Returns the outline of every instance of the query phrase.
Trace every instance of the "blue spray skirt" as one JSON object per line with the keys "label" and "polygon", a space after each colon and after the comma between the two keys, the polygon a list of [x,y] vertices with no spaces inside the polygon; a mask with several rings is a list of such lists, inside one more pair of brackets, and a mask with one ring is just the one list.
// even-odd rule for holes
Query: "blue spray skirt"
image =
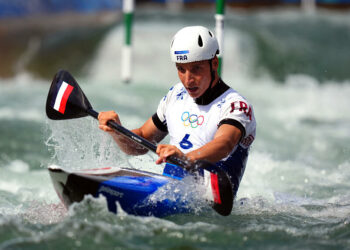
{"label": "blue spray skirt", "polygon": [[182,181],[170,177],[148,172],[138,170],[115,168],[106,168],[86,170],[72,171],[65,170],[56,166],[51,166],[49,171],[54,187],[58,195],[66,207],[76,202],[82,201],[85,195],[91,195],[95,197],[102,195],[106,197],[108,210],[117,214],[117,203],[119,203],[122,209],[129,214],[144,216],[151,216],[162,217],[174,214],[183,213],[189,213],[191,210],[185,199],[169,199],[151,200],[149,197],[162,187],[168,184],[183,185]]}

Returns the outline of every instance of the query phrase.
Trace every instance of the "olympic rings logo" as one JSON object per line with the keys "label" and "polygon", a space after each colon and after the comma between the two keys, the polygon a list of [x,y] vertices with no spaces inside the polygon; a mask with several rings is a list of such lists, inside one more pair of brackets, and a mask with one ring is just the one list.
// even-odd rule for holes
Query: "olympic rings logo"
{"label": "olympic rings logo", "polygon": [[182,114],[181,118],[184,123],[184,125],[185,127],[190,126],[193,128],[196,128],[204,123],[204,116],[202,115],[199,116],[195,114],[191,114],[187,111],[186,111]]}

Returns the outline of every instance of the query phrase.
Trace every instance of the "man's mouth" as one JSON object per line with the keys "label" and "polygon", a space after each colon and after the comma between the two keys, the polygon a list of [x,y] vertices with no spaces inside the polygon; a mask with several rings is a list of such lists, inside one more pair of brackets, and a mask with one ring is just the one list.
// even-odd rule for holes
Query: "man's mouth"
{"label": "man's mouth", "polygon": [[187,89],[189,93],[195,93],[198,89],[198,87],[188,87]]}

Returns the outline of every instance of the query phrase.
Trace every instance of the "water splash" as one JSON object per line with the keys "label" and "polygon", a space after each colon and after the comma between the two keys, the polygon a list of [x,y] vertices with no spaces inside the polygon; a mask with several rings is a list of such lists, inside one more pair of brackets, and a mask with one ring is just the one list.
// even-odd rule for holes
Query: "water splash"
{"label": "water splash", "polygon": [[83,118],[79,119],[66,121],[48,121],[51,130],[51,134],[45,144],[54,152],[53,158],[56,164],[66,168],[74,170],[110,166],[116,166],[120,164],[120,161],[124,159],[123,155],[120,151],[111,137],[98,129],[97,122],[91,118]]}

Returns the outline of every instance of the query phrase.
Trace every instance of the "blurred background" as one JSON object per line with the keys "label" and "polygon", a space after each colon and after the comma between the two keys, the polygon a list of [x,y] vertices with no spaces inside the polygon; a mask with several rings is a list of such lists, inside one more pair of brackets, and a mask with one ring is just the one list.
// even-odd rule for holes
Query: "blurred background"
{"label": "blurred background", "polygon": [[[350,97],[350,0],[225,0],[222,65],[222,76],[224,81],[248,99],[253,106],[257,122],[257,132],[231,216],[223,218],[211,211],[162,219],[109,214],[102,203],[87,201],[67,211],[62,205],[53,188],[47,169],[48,165],[55,164],[68,169],[94,168],[108,166],[135,168],[161,173],[163,167],[154,164],[155,157],[153,153],[131,158],[120,151],[110,137],[98,129],[96,121],[91,118],[62,121],[49,121],[45,113],[46,98],[52,78],[59,69],[66,69],[72,73],[97,111],[114,109],[118,112],[125,127],[130,129],[140,126],[155,112],[158,104],[170,87],[179,81],[174,64],[170,61],[169,47],[172,37],[180,28],[190,25],[204,25],[216,33],[215,17],[218,10],[216,1],[176,0],[135,1],[133,16],[122,13],[132,8],[120,0],[0,0],[0,249],[141,249],[211,249],[349,249],[350,243]],[[125,53],[131,55],[130,80],[126,85],[121,70],[128,62],[121,59]],[[130,31],[125,28],[131,19],[132,23]],[[127,44],[130,50],[122,51]]]}
{"label": "blurred background", "polygon": [[[65,68],[79,74],[86,73],[100,43],[112,28],[123,25],[122,0],[106,0],[96,1],[64,0],[60,1],[52,0],[12,1],[0,0],[0,78],[7,78],[12,77],[23,70],[38,77],[51,78],[58,68]],[[324,19],[326,9],[334,13],[345,12],[350,8],[350,0],[230,0],[225,1],[227,13],[236,13],[236,15],[227,15],[233,19],[234,28],[249,34],[256,44],[256,55],[253,63],[258,72],[262,67],[278,80],[283,80],[288,73],[304,73],[313,75],[322,80],[328,79],[345,80],[350,74],[347,68],[350,58],[347,54],[341,52],[348,46],[349,36],[341,31],[343,24],[335,23],[329,24]],[[192,10],[198,13],[212,13],[214,19],[216,1],[182,0],[137,0],[135,10],[136,22],[139,15],[145,15],[144,10],[162,10],[148,15],[160,16],[166,12],[171,16],[177,13],[184,13]],[[315,16],[316,11],[322,13],[312,19],[304,15],[300,16],[301,20],[293,20],[276,16],[282,10],[291,10],[298,11]],[[269,10],[275,17],[275,21],[259,20],[255,14],[264,10]],[[318,59],[327,57],[327,62]],[[310,45],[317,39],[317,44]]]}

